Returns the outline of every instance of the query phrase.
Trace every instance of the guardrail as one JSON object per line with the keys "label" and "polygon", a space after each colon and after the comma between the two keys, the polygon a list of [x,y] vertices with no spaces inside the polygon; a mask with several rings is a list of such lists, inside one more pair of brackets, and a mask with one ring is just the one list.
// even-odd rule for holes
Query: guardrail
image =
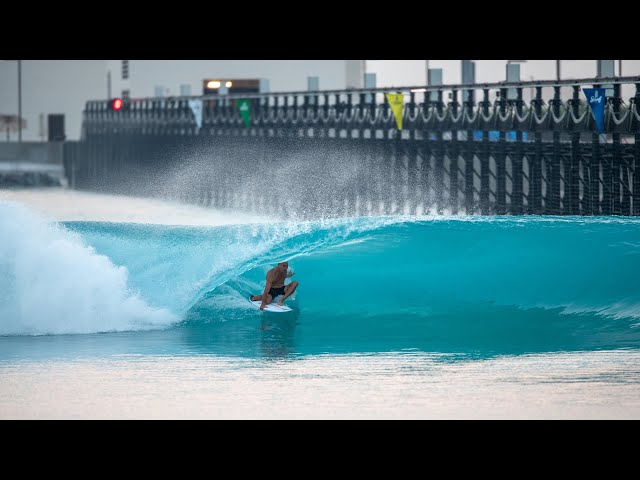
{"label": "guardrail", "polygon": [[[573,80],[431,86],[193,97],[128,99],[121,110],[115,112],[108,101],[86,102],[82,139],[77,145],[67,144],[68,174],[73,187],[157,195],[158,177],[166,172],[189,167],[194,156],[207,159],[200,162],[201,175],[194,174],[193,183],[178,189],[165,185],[163,195],[218,208],[243,208],[258,212],[279,209],[246,183],[236,185],[228,178],[244,178],[247,172],[279,169],[294,151],[298,168],[283,170],[291,190],[300,192],[280,214],[307,217],[332,215],[414,213],[602,215],[640,215],[640,101],[640,77],[611,77]],[[602,134],[581,90],[587,87],[605,87]],[[402,93],[401,115],[396,116],[385,95]],[[335,171],[335,183],[323,181],[322,172]],[[360,177],[350,175],[356,169]]]}

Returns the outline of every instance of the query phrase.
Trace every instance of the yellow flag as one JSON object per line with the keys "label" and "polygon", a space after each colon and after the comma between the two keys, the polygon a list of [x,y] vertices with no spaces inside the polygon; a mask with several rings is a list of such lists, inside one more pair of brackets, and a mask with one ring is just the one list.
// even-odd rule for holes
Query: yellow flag
{"label": "yellow flag", "polygon": [[399,131],[402,130],[403,106],[403,93],[386,93],[386,97],[394,114]]}

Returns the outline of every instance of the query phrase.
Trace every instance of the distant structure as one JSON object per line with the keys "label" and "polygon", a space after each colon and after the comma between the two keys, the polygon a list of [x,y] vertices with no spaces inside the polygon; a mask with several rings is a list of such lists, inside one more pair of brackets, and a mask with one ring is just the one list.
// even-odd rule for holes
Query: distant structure
{"label": "distant structure", "polygon": [[[255,83],[261,92],[305,91],[312,82],[318,89],[341,89],[362,87],[365,60],[19,60],[0,60],[0,115],[17,115],[19,111],[27,126],[18,133],[13,132],[8,141],[45,141],[50,123],[49,115],[64,115],[65,132],[55,132],[70,140],[78,140],[81,134],[82,114],[87,101],[115,98],[183,97],[203,95],[206,82],[222,80],[221,93],[227,93],[226,83],[235,80],[236,86],[231,88],[228,93],[241,93],[241,87],[255,91]],[[59,116],[51,121],[58,125]]]}
{"label": "distant structure", "polygon": [[[65,170],[71,188],[125,194],[156,196],[216,208],[227,208],[300,219],[366,215],[423,214],[451,214],[640,215],[640,76],[518,82],[505,82],[409,87],[215,95],[86,102],[81,142],[65,142]],[[285,199],[268,194],[275,185],[287,192]],[[621,97],[624,87],[636,90],[632,98]],[[523,92],[534,89],[535,97],[526,103]],[[563,89],[572,93],[567,99],[560,94]]]}
{"label": "distant structure", "polygon": [[[250,88],[253,93],[256,87],[241,87],[242,82],[255,83],[260,93],[384,87],[465,83],[465,65],[473,83],[490,83],[504,81],[523,81],[640,75],[640,60],[18,60],[0,60],[0,115],[21,115],[26,126],[18,132],[11,131],[9,141],[46,141],[51,120],[56,122],[54,136],[75,140],[80,138],[83,110],[87,101],[115,98],[184,97],[204,95],[203,86],[210,81],[221,81],[220,93],[241,93],[240,88]],[[533,89],[523,90],[523,99],[528,102],[536,95]],[[635,95],[635,91],[624,86],[620,96],[627,98]],[[65,132],[56,130],[61,115],[64,119]],[[568,89],[563,89],[560,96],[569,98],[573,92]],[[235,86],[226,91],[226,82],[236,80]],[[59,116],[52,120],[49,115]]]}

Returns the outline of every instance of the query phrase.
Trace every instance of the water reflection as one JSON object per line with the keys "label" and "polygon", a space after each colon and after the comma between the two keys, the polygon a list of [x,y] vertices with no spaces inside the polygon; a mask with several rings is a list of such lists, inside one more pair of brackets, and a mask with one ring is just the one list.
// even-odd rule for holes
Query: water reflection
{"label": "water reflection", "polygon": [[182,349],[192,353],[200,353],[224,355],[234,355],[250,357],[259,357],[280,359],[290,357],[298,353],[298,346],[296,342],[296,328],[298,324],[299,311],[280,313],[260,312],[252,309],[224,317],[204,318],[199,314],[191,312],[189,320],[179,327]]}
{"label": "water reflection", "polygon": [[282,314],[266,314],[262,317],[260,326],[262,333],[261,337],[260,350],[263,356],[268,359],[279,359],[291,357],[297,353],[297,349],[295,333],[296,327],[298,323],[299,312],[293,311]]}

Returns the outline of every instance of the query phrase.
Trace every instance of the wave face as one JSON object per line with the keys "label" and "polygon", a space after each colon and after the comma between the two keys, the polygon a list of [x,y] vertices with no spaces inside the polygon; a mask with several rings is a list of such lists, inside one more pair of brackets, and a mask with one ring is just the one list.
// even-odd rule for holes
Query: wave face
{"label": "wave face", "polygon": [[[405,350],[507,353],[640,347],[640,222],[633,218],[563,217],[363,217],[299,223],[289,222],[208,227],[98,222],[50,222],[17,203],[5,202],[0,204],[0,335],[9,336],[155,331],[168,332],[192,345],[231,345],[236,352],[253,347],[259,336],[260,346],[304,353]],[[291,314],[268,314],[252,309],[246,296],[262,291],[266,271],[285,258],[289,260],[301,285],[289,303],[295,311]]]}

